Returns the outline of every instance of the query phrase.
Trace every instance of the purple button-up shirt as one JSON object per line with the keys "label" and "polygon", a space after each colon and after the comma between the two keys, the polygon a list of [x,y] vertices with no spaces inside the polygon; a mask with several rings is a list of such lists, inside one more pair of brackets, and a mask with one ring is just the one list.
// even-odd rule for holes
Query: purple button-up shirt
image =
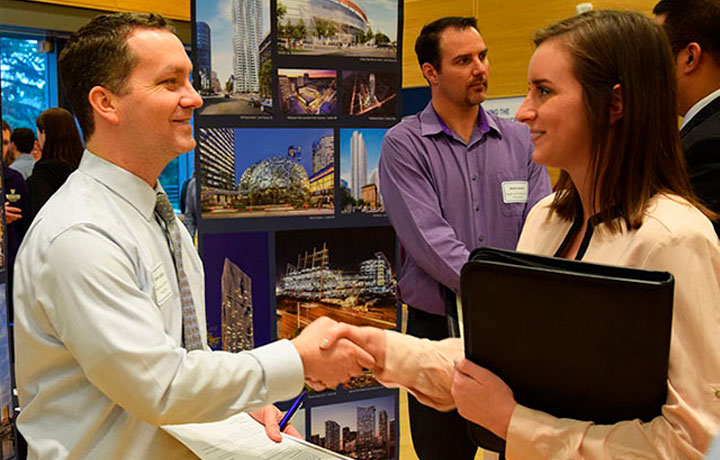
{"label": "purple button-up shirt", "polygon": [[381,189],[386,211],[401,243],[400,254],[401,269],[398,278],[398,297],[411,306],[431,313],[445,315],[442,284],[459,293],[460,270],[473,248],[483,245],[509,249],[515,249],[526,215],[536,202],[552,191],[547,170],[532,161],[532,146],[528,128],[524,125],[496,117],[480,108],[478,123],[467,143],[441,120],[430,103],[422,112],[406,119],[388,131],[383,141],[379,170]]}

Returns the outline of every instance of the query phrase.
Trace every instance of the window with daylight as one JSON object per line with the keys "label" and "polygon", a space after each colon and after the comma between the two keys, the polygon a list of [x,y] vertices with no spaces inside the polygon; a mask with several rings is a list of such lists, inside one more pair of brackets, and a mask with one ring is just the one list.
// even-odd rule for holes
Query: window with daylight
{"label": "window with daylight", "polygon": [[35,119],[43,110],[57,105],[57,63],[55,51],[51,51],[52,47],[38,47],[43,43],[41,38],[34,36],[27,36],[2,33],[0,37],[0,58],[2,105],[2,117],[12,128],[25,127],[35,130]]}

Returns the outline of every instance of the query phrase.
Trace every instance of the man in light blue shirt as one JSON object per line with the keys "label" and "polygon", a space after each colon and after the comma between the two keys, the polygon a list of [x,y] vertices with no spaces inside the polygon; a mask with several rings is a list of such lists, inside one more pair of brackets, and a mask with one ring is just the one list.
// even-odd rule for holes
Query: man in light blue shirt
{"label": "man in light blue shirt", "polygon": [[707,455],[706,459],[709,460],[720,460],[720,436],[716,436],[713,441],[712,445],[707,453]]}
{"label": "man in light blue shirt", "polygon": [[16,377],[21,411],[16,424],[28,443],[28,459],[169,459],[194,457],[181,443],[162,430],[161,425],[210,422],[253,409],[271,438],[280,440],[277,409],[267,404],[299,394],[305,380],[317,386],[333,386],[375,363],[370,356],[345,339],[328,348],[338,324],[322,317],[292,341],[283,340],[243,353],[211,352],[206,342],[203,268],[189,235],[172,213],[163,212],[169,205],[157,177],[171,160],[195,147],[190,120],[202,101],[190,84],[191,64],[182,45],[165,19],[158,15],[122,13],[97,17],[72,35],[60,58],[60,70],[68,98],[88,144],[79,167],[38,213],[20,249],[16,265],[15,302]]}

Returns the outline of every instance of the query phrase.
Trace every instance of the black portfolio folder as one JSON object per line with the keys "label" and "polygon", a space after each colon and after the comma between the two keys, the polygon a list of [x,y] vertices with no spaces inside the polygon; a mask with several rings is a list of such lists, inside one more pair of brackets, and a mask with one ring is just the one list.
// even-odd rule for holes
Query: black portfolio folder
{"label": "black portfolio folder", "polygon": [[[669,350],[671,333],[674,279],[670,273],[588,263],[483,247],[475,250],[461,271],[461,295],[466,357],[493,372],[508,384],[519,404],[560,417],[611,424],[624,420],[640,419],[646,422],[657,416],[666,399]],[[471,434],[480,447],[502,452],[506,442],[483,428],[471,423]]]}

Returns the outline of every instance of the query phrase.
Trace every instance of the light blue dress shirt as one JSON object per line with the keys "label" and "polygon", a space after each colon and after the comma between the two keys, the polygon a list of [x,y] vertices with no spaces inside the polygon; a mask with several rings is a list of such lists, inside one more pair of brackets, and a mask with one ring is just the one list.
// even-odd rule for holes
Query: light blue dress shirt
{"label": "light blue dress shirt", "polygon": [[[182,313],[173,261],[164,232],[154,212],[156,191],[140,178],[86,150],[79,168],[38,213],[20,248],[15,269],[15,328],[16,376],[21,410],[17,425],[29,444],[29,459],[161,459],[188,458],[190,452],[158,427],[163,425],[214,421],[296,395],[303,387],[303,369],[301,360],[292,343],[283,340],[252,351],[234,354],[207,350],[186,351],[181,345]],[[183,261],[189,279],[202,337],[206,343],[203,270],[201,262],[184,227],[182,231]]]}
{"label": "light blue dress shirt", "polygon": [[9,167],[19,172],[23,175],[23,179],[27,180],[30,175],[31,177],[35,162],[34,157],[30,154],[23,153],[18,156],[12,163]]}

